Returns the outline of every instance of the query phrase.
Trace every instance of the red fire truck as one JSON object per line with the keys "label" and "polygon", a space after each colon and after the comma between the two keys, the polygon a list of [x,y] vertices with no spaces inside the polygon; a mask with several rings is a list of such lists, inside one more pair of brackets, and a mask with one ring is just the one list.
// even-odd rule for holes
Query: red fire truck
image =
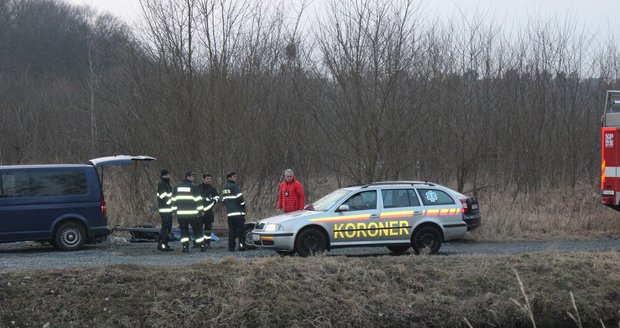
{"label": "red fire truck", "polygon": [[605,107],[602,119],[602,126],[601,147],[602,151],[601,174],[601,188],[602,204],[610,207],[620,212],[620,91],[615,91],[611,90],[607,92]]}

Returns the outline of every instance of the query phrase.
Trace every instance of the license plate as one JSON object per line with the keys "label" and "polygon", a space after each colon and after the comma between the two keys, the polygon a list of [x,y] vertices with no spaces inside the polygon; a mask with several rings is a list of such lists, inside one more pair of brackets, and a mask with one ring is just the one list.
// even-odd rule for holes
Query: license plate
{"label": "license plate", "polygon": [[478,205],[476,204],[472,204],[471,206],[472,210],[477,209],[478,209]]}
{"label": "license plate", "polygon": [[260,241],[260,235],[256,234],[252,234],[252,237],[253,241]]}

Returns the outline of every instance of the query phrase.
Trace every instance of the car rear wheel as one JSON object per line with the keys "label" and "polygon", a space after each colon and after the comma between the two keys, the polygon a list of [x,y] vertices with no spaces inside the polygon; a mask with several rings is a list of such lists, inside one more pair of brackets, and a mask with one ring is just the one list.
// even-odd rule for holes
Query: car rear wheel
{"label": "car rear wheel", "polygon": [[299,256],[304,257],[320,254],[324,252],[326,248],[327,243],[325,235],[319,230],[315,228],[308,228],[310,229],[303,230],[298,236],[295,243],[295,249]]}
{"label": "car rear wheel", "polygon": [[413,242],[413,247],[415,254],[419,254],[423,252],[431,254],[436,254],[439,250],[441,246],[442,240],[442,236],[440,231],[436,228],[432,226],[425,226],[416,231],[414,235]]}
{"label": "car rear wheel", "polygon": [[405,253],[410,247],[411,246],[387,246],[387,247],[393,254],[400,255]]}
{"label": "car rear wheel", "polygon": [[84,227],[82,224],[74,222],[67,222],[60,225],[56,231],[54,239],[54,243],[57,248],[61,250],[68,251],[76,250],[81,248],[85,242],[86,236]]}

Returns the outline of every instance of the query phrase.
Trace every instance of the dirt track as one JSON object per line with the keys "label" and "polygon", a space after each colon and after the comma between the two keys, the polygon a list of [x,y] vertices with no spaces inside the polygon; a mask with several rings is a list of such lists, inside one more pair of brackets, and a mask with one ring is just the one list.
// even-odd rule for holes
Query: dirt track
{"label": "dirt track", "polygon": [[[116,238],[115,242],[109,241],[94,245],[86,245],[83,250],[72,252],[61,252],[48,245],[22,242],[18,243],[0,244],[0,272],[5,272],[42,269],[96,267],[107,265],[118,264],[162,265],[181,265],[201,262],[206,258],[221,258],[229,256],[241,258],[267,257],[278,256],[275,252],[268,250],[256,250],[232,253],[227,251],[227,240],[223,239],[213,243],[212,248],[203,253],[193,248],[189,254],[181,254],[179,244],[173,244],[175,251],[163,253],[156,250],[156,244],[151,242],[135,243],[124,242]],[[462,254],[486,254],[493,255],[531,253],[556,250],[560,252],[603,251],[620,251],[620,239],[607,239],[606,240],[580,241],[512,242],[476,242],[468,241],[444,243],[438,256],[450,256]],[[326,252],[327,256],[389,256],[389,251],[383,247],[364,247],[355,248],[338,249]]]}

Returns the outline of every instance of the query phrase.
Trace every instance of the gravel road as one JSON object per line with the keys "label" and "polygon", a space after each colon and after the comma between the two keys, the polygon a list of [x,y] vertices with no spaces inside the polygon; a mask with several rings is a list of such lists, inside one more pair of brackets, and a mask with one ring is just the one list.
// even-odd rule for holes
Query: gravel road
{"label": "gravel road", "polygon": [[[196,249],[191,249],[190,254],[182,254],[178,242],[172,245],[176,247],[174,251],[164,253],[156,250],[156,243],[149,242],[135,243],[128,243],[123,239],[115,238],[99,244],[85,246],[82,250],[71,252],[60,252],[51,246],[37,243],[29,243],[23,242],[0,244],[0,273],[39,269],[82,268],[118,264],[160,265],[180,265],[197,263],[209,258],[220,258],[230,256],[240,258],[246,258],[278,256],[275,252],[268,250],[256,250],[232,253],[227,251],[227,240],[224,238],[212,244],[212,248],[203,253]],[[482,242],[462,241],[443,243],[439,255],[446,256],[464,254],[487,254],[494,255],[527,253],[554,250],[561,252],[575,252],[620,251],[620,239],[604,239],[589,241],[501,242]],[[365,247],[338,249],[327,252],[327,256],[386,256],[391,253],[384,247]]]}

